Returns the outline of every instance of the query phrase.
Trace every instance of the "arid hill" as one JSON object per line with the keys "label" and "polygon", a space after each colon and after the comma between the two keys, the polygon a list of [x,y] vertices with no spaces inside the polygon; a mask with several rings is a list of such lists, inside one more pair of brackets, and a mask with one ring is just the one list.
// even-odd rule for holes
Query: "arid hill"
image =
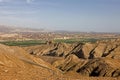
{"label": "arid hill", "polygon": [[45,44],[36,46],[26,47],[24,48],[28,53],[39,56],[51,56],[58,57],[62,57],[68,54],[74,47],[75,46],[71,44],[61,43],[48,43],[50,44],[46,43],[48,44],[43,45]]}
{"label": "arid hill", "polygon": [[[119,78],[120,76],[120,40],[118,39],[112,39],[114,40],[109,40],[99,41],[95,43],[87,43],[83,44],[79,43],[72,44],[58,43],[52,43],[44,45],[35,46],[27,47],[24,48],[27,52],[35,56],[39,57],[47,62],[51,63],[53,66],[61,70],[62,72],[67,74],[72,71],[74,73],[76,73],[83,76],[92,77],[112,77]],[[55,57],[53,58],[48,58],[50,57]],[[52,59],[54,60],[51,60]]]}
{"label": "arid hill", "polygon": [[39,58],[37,58],[33,56],[32,56],[24,51],[22,48],[16,47],[11,47],[3,45],[0,44],[0,80],[47,80],[45,79],[50,80],[55,80],[60,77],[62,78],[62,75],[58,72],[57,72],[55,68],[54,68],[49,64],[45,62]]}
{"label": "arid hill", "polygon": [[112,39],[114,40],[109,40],[99,41],[95,43],[84,43],[86,44],[78,43],[71,44],[61,43],[54,43],[46,44],[35,46],[25,47],[24,49],[29,53],[33,55],[42,56],[46,56],[61,57],[66,57],[70,55],[70,54],[74,54],[75,55],[79,58],[84,59],[91,59],[96,58],[107,57],[116,59],[120,59],[120,53],[119,55],[120,47],[120,40],[118,39]]}
{"label": "arid hill", "polygon": [[84,44],[78,43],[71,44],[61,43],[49,43],[42,45],[27,47],[8,46],[0,44],[0,80],[46,80],[92,80],[119,80],[120,78],[120,56],[119,52],[120,48],[119,42],[120,44],[120,40],[116,40],[102,41],[94,43],[88,43]]}

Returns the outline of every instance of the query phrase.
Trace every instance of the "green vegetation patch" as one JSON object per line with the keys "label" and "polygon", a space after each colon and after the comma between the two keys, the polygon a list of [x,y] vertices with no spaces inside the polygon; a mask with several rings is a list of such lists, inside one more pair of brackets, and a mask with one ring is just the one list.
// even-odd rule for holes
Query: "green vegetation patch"
{"label": "green vegetation patch", "polygon": [[56,39],[55,42],[59,42],[68,43],[73,43],[77,42],[84,43],[88,42],[95,43],[97,40],[98,42],[98,39],[90,38],[82,38],[78,39]]}
{"label": "green vegetation patch", "polygon": [[[31,46],[45,44],[46,42],[46,40],[28,40],[24,41],[8,41],[0,42],[2,44],[8,45],[11,46]],[[57,43],[59,42],[66,43],[71,43],[69,44],[76,43],[85,43],[89,42],[94,43],[99,40],[108,40],[111,38],[102,38],[98,39],[94,38],[81,38],[77,39],[57,39],[53,41]]]}
{"label": "green vegetation patch", "polygon": [[8,45],[11,46],[31,46],[36,45],[45,44],[45,41],[39,40],[29,40],[27,41],[10,41],[0,42],[2,44]]}
{"label": "green vegetation patch", "polygon": [[58,42],[69,43],[74,43],[80,41],[76,39],[57,39],[55,40],[54,41],[54,42]]}

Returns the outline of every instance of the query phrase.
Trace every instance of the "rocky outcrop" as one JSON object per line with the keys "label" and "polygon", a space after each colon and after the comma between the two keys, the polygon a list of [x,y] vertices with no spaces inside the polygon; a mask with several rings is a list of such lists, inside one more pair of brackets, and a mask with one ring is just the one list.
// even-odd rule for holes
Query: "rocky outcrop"
{"label": "rocky outcrop", "polygon": [[54,66],[59,69],[65,73],[70,72],[68,71],[72,71],[80,74],[81,75],[91,77],[120,77],[120,63],[119,59],[105,58],[87,59],[89,60],[80,59],[74,55],[71,55],[65,59],[56,61],[53,63],[53,67]]}
{"label": "rocky outcrop", "polygon": [[50,56],[59,57],[63,57],[69,53],[74,47],[74,44],[58,43],[52,43],[48,44],[35,46],[27,47],[24,48],[28,53],[39,56]]}
{"label": "rocky outcrop", "polygon": [[77,70],[77,72],[83,75],[87,76],[102,77],[119,77],[120,75],[120,64],[119,60],[117,60],[106,58],[99,58],[101,59],[97,58],[99,59],[93,59],[88,61],[84,66]]}
{"label": "rocky outcrop", "polygon": [[73,54],[71,54],[71,55],[67,57],[67,58],[62,60],[58,60],[53,63],[53,67],[54,65],[57,69],[58,68],[64,72],[66,72],[73,69],[78,63],[78,62],[81,63],[85,60],[82,61],[76,56]]}

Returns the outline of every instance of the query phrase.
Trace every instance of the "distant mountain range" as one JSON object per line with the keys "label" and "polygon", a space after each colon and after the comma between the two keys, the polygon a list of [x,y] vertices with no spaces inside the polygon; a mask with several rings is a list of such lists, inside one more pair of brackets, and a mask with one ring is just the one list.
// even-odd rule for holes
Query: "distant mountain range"
{"label": "distant mountain range", "polygon": [[114,34],[112,33],[116,34],[120,34],[120,32],[86,32],[78,31],[74,31],[60,30],[56,30],[44,29],[40,28],[42,29],[38,28],[34,28],[20,27],[10,26],[4,25],[0,25],[0,33],[9,33],[22,32],[48,32],[61,33],[75,33],[88,34],[98,34],[96,33],[101,34],[101,33],[104,34],[108,33],[111,34],[111,33]]}
{"label": "distant mountain range", "polygon": [[4,33],[17,32],[44,32],[47,31],[43,29],[39,29],[29,28],[17,27],[8,26],[2,25],[0,25],[0,26],[0,32]]}

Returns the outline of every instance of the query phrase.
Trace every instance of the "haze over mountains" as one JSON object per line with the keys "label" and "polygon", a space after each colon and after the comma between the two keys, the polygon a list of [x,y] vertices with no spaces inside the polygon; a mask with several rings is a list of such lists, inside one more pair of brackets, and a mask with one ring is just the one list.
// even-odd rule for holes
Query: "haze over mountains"
{"label": "haze over mountains", "polygon": [[0,25],[0,32],[2,32],[6,33],[7,31],[7,33],[20,32],[49,32],[62,33],[81,33],[79,32],[84,33],[120,33],[118,32],[103,32],[91,31],[87,32],[79,31],[80,30],[76,31],[62,30],[63,29],[57,30],[46,29],[33,27],[32,28],[28,27],[20,27],[12,26],[4,25]]}
{"label": "haze over mountains", "polygon": [[46,30],[42,29],[30,28],[17,27],[9,26],[4,25],[0,25],[0,32],[9,32],[7,33],[14,32],[44,32]]}

